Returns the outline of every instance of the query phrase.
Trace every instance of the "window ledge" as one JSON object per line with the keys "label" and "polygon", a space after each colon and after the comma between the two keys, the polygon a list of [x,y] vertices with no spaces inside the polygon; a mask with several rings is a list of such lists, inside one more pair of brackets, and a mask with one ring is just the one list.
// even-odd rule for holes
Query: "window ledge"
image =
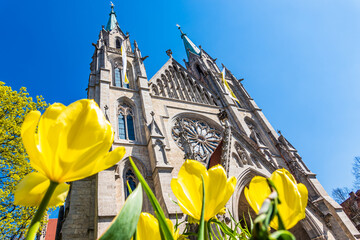
{"label": "window ledge", "polygon": [[127,145],[133,145],[137,144],[136,145],[140,143],[136,142],[138,141],[132,140],[116,139],[114,140],[114,144]]}
{"label": "window ledge", "polygon": [[123,91],[134,92],[138,92],[135,90],[130,88],[126,88],[115,86],[110,86],[110,89],[123,90]]}

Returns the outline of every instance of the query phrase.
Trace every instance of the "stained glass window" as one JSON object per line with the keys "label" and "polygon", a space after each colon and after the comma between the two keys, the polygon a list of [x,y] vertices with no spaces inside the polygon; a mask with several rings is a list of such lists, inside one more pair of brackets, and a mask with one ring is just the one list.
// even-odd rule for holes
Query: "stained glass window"
{"label": "stained glass window", "polygon": [[119,137],[120,139],[131,140],[133,141],[136,140],[135,137],[134,115],[133,114],[132,108],[125,104],[120,104],[122,105],[119,105],[118,121]]}
{"label": "stained glass window", "polygon": [[133,121],[133,117],[131,115],[127,115],[127,124],[128,136],[129,140],[135,140],[134,126]]}
{"label": "stained glass window", "polygon": [[120,87],[122,86],[121,71],[119,68],[115,68],[115,86]]}
{"label": "stained glass window", "polygon": [[126,195],[125,198],[126,198],[130,195],[129,186],[132,191],[136,188],[136,186],[135,175],[131,169],[128,169],[125,175],[125,184],[126,192],[125,190]]}
{"label": "stained glass window", "polygon": [[116,48],[119,49],[121,48],[121,42],[119,38],[117,38],[116,41]]}
{"label": "stained glass window", "polygon": [[[115,71],[115,75],[114,77],[115,81],[114,85],[117,87],[129,88],[129,84],[126,84],[123,80],[123,75],[122,75],[123,73],[121,68],[117,67],[113,70]],[[128,68],[127,73],[127,77],[129,80],[130,76],[130,72]]]}
{"label": "stained glass window", "polygon": [[118,116],[119,133],[119,138],[122,139],[126,139],[126,128],[124,116],[120,113]]}
{"label": "stained glass window", "polygon": [[182,136],[187,140],[191,148],[194,155],[194,159],[201,161],[204,161],[208,158],[218,145],[221,140],[221,133],[215,129],[209,126],[206,122],[199,120],[194,120],[186,118],[183,118],[176,122],[176,123],[172,129],[172,135],[178,146],[183,150],[183,144],[180,135],[183,134]]}

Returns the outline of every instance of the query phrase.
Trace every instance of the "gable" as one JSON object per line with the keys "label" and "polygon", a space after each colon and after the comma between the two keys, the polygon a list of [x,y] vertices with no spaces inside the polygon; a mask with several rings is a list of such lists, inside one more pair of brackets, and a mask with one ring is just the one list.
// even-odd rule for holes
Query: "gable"
{"label": "gable", "polygon": [[177,99],[185,101],[194,102],[209,105],[217,105],[216,101],[211,93],[207,87],[200,82],[190,73],[176,61],[174,59],[170,58],[155,75],[151,78],[149,82],[149,86],[151,89],[151,95],[155,97]]}

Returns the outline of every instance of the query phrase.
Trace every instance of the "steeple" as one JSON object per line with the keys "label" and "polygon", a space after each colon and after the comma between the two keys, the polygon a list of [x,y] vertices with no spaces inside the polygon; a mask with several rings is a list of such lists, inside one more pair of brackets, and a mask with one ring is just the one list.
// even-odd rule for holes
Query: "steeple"
{"label": "steeple", "polygon": [[181,37],[183,40],[186,52],[188,59],[190,58],[189,56],[189,52],[190,52],[196,55],[200,55],[200,49],[188,38],[186,34],[182,32],[180,25],[177,24],[177,26],[181,33]]}
{"label": "steeple", "polygon": [[117,24],[116,14],[114,10],[114,5],[111,1],[111,11],[109,15],[110,16],[107,24],[106,29],[107,31],[111,31]]}

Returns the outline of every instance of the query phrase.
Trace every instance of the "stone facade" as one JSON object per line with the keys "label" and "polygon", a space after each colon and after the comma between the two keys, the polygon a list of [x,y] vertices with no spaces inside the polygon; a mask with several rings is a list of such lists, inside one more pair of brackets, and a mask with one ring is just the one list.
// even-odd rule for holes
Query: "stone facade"
{"label": "stone facade", "polygon": [[347,199],[342,203],[340,204],[343,208],[348,217],[349,217],[359,231],[360,231],[360,190],[357,190],[356,193],[352,192],[348,195],[350,195],[348,199]]}
{"label": "stone facade", "polygon": [[[214,59],[202,49],[197,48],[185,34],[180,32],[189,58],[184,67],[173,58],[170,49],[167,52],[169,59],[152,78],[148,79],[142,55],[136,42],[131,45],[129,35],[124,35],[117,22],[101,30],[95,48],[90,67],[91,71],[88,86],[88,98],[96,101],[116,131],[113,147],[125,146],[127,155],[115,166],[86,179],[73,182],[65,207],[59,239],[95,239],[103,233],[120,210],[126,198],[125,181],[131,177],[131,168],[127,157],[131,156],[156,195],[167,217],[174,220],[176,216],[184,218],[179,208],[171,199],[176,199],[170,188],[170,180],[176,176],[186,157],[196,159],[208,167],[211,154],[220,145],[217,161],[224,166],[228,175],[237,177],[236,190],[226,206],[237,220],[241,219],[244,211],[247,212],[249,207],[243,195],[243,189],[255,175],[269,177],[276,168],[286,168],[296,177],[297,181],[305,184],[309,192],[309,198],[305,219],[301,221],[292,230],[298,239],[359,239],[360,235],[343,210],[326,192],[317,179],[315,174],[308,169],[297,151],[281,133],[277,133],[241,83],[230,71],[226,69],[226,81],[239,102],[234,99],[221,81],[220,71]],[[127,75],[130,81],[128,86],[119,85],[117,71],[122,72],[122,57],[120,49],[121,45],[125,46],[127,57]],[[143,211],[152,212],[150,203],[145,199]],[[112,11],[109,22],[115,19]]]}

